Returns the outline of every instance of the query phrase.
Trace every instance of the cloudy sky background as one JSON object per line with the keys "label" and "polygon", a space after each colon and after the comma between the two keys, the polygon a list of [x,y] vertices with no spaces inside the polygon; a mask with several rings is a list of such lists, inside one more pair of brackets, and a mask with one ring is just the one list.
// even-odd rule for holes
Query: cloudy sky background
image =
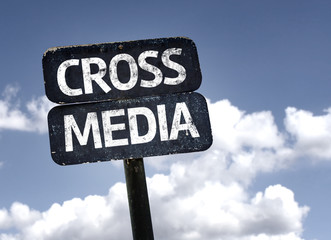
{"label": "cloudy sky background", "polygon": [[45,96],[41,61],[43,53],[49,47],[179,36],[189,36],[197,45],[203,79],[199,92],[208,99],[214,142],[212,147],[205,152],[146,158],[145,163],[155,239],[183,240],[233,240],[328,239],[330,222],[331,148],[331,44],[331,3],[327,1],[169,1],[165,2],[73,1],[36,1],[32,2],[14,1],[0,3],[0,73],[0,240],[132,239],[122,161],[60,167],[50,157],[46,114],[53,105]]}

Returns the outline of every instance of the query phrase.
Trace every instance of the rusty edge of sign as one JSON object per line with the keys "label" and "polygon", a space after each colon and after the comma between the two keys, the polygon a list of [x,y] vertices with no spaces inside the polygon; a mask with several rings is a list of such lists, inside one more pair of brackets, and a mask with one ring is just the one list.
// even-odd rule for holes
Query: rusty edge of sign
{"label": "rusty edge of sign", "polygon": [[44,57],[50,52],[55,52],[61,49],[65,49],[79,47],[87,47],[100,45],[105,44],[112,44],[127,43],[140,41],[149,40],[158,41],[156,40],[171,39],[182,39],[191,40],[194,46],[195,46],[195,44],[193,40],[188,37],[180,36],[176,37],[160,38],[150,39],[132,40],[128,41],[112,42],[97,43],[91,44],[74,45],[62,46],[48,48],[44,53],[43,56]]}

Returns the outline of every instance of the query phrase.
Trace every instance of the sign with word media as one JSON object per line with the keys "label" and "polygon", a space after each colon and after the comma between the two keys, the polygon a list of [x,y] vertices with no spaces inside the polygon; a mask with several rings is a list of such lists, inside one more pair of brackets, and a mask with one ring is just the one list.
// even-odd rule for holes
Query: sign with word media
{"label": "sign with word media", "polygon": [[194,43],[191,39],[182,37],[175,37],[173,38],[166,38],[121,42],[85,45],[49,48],[44,54],[42,61],[46,94],[49,99],[56,103],[69,103],[99,101],[113,99],[122,99],[170,93],[189,92],[198,89],[201,83],[201,72],[196,47]]}
{"label": "sign with word media", "polygon": [[90,162],[107,161],[114,159],[128,159],[179,153],[202,151],[208,149],[212,143],[212,136],[206,100],[203,96],[197,93],[179,93],[157,96],[149,96],[132,99],[127,99],[89,103],[55,106],[48,114],[49,133],[52,157],[55,162],[61,165],[77,164]]}

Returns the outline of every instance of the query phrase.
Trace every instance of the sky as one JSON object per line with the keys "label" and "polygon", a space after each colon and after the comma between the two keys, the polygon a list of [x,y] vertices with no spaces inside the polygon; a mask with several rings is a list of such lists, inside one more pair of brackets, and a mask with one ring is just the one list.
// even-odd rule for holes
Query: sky
{"label": "sky", "polygon": [[0,240],[119,239],[132,239],[123,164],[121,160],[99,163],[64,166],[56,165],[51,158],[46,115],[54,105],[45,96],[42,67],[42,54],[51,47],[183,36],[191,38],[196,43],[202,75],[201,87],[197,91],[207,99],[214,142],[209,150],[202,152],[144,158],[155,239],[180,240],[288,240],[327,240],[330,234],[331,162],[331,30],[331,1],[284,0],[272,1],[259,0],[213,1],[84,1],[12,1],[0,3],[0,196]]}

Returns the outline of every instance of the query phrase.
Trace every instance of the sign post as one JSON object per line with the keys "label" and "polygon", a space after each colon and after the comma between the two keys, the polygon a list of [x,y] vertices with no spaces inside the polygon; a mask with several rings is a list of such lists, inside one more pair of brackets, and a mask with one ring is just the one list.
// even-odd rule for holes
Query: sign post
{"label": "sign post", "polygon": [[149,201],[143,161],[142,157],[137,159],[128,159],[124,160],[124,165],[129,206],[130,212],[132,231],[134,240],[154,240],[153,232]]}
{"label": "sign post", "polygon": [[53,102],[62,104],[51,109],[48,114],[48,122],[51,153],[54,162],[60,165],[68,165],[104,161],[124,159],[124,166],[133,236],[134,240],[153,240],[153,230],[143,161],[143,157],[202,151],[206,150],[212,145],[212,136],[206,99],[200,94],[193,92],[199,88],[202,79],[196,47],[192,39],[181,37],[133,41],[97,44],[50,48],[45,52],[42,60],[46,95]]}

